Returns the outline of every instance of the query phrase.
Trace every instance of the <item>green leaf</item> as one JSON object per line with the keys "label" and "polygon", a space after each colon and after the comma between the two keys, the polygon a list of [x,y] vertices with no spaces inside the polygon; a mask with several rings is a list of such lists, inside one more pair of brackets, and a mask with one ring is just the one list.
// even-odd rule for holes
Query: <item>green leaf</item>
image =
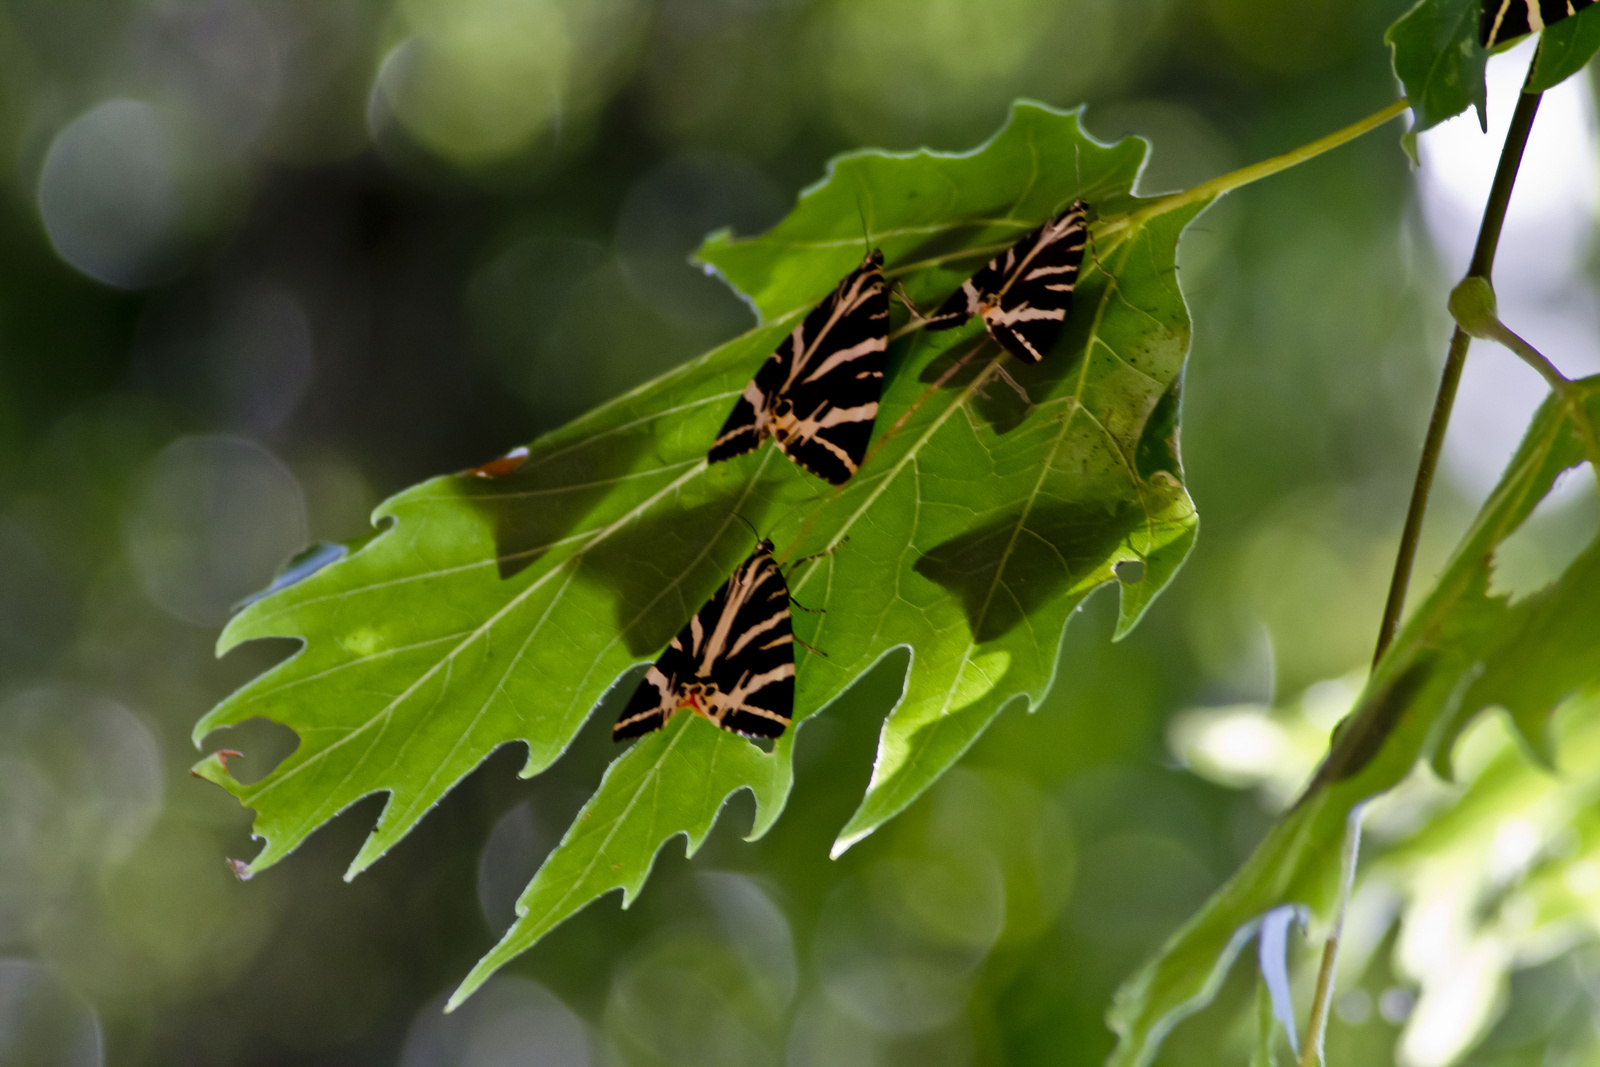
{"label": "green leaf", "polygon": [[1488,55],[1478,41],[1478,23],[1482,0],[1422,0],[1388,28],[1384,38],[1391,48],[1393,68],[1403,85],[1416,120],[1407,137],[1412,137],[1458,114],[1470,106],[1477,108],[1480,122],[1487,130],[1485,68]]}
{"label": "green leaf", "polygon": [[[1328,755],[1296,805],[1277,822],[1243,866],[1118,993],[1108,1018],[1120,1041],[1110,1062],[1118,1067],[1148,1064],[1171,1026],[1209,1001],[1260,914],[1284,903],[1303,902],[1325,915],[1333,896],[1344,827],[1363,802],[1397,784],[1420,759],[1431,755],[1443,765],[1459,732],[1486,706],[1504,706],[1532,746],[1544,750],[1550,716],[1560,704],[1600,678],[1600,535],[1548,587],[1515,602],[1488,591],[1496,548],[1526,519],[1563,471],[1585,460],[1584,445],[1564,404],[1552,399],[1539,410],[1501,481],[1471,526],[1433,591],[1418,608],[1379,664],[1351,715],[1336,730]],[[1590,423],[1600,414],[1600,377],[1580,382]]]}
{"label": "green leaf", "polygon": [[1584,68],[1600,48],[1600,14],[1592,7],[1551,25],[1544,30],[1527,91],[1540,92],[1548,90]]}
{"label": "green leaf", "polygon": [[[787,793],[793,744],[804,723],[894,648],[912,648],[902,702],[884,723],[871,786],[836,846],[844,849],[906,806],[951,766],[1008,702],[1038,703],[1048,689],[1067,615],[1125,561],[1143,565],[1125,578],[1119,634],[1130,628],[1184,559],[1196,527],[1176,451],[1178,380],[1190,333],[1174,270],[1177,236],[1203,203],[1132,220],[1132,185],[1146,153],[1143,141],[1101,146],[1081,134],[1076,115],[1020,103],[996,138],[970,154],[860,152],[840,158],[773,232],[752,241],[713,237],[699,254],[757,306],[763,325],[533,443],[525,463],[504,477],[448,476],[405,490],[376,511],[386,530],[357,552],[244,609],[222,634],[221,650],[265,636],[300,639],[302,650],[213,709],[195,735],[260,715],[293,727],[301,745],[261,780],[240,783],[216,756],[196,767],[257,811],[255,832],[267,842],[248,870],[273,864],[322,823],[360,798],[383,791],[389,799],[347,876],[374,862],[496,747],[519,740],[529,748],[525,777],[550,766],[616,680],[655,655],[752,547],[742,516],[776,541],[780,560],[832,550],[790,578],[795,598],[825,614],[796,616],[801,638],[828,655],[797,651],[796,725],[767,754],[745,740],[682,725],[623,752],[579,820],[524,893],[517,922],[457,996],[600,893],[619,886],[631,900],[664,841],[683,832],[695,848],[730,793],[746,787],[758,796],[757,835],[777,817]],[[875,447],[855,479],[838,489],[800,471],[770,448],[709,468],[703,454],[736,396],[793,323],[863,257],[862,221],[918,307],[942,298],[986,259],[1081,195],[1098,209],[1092,257],[1058,350],[1037,367],[1022,367],[982,339],[981,323],[937,335],[913,331],[893,344]]]}
{"label": "green leaf", "polygon": [[1271,994],[1263,976],[1258,976],[1255,995],[1255,1008],[1256,1022],[1250,1067],[1278,1067],[1276,1052],[1276,1040],[1279,1027]]}
{"label": "green leaf", "polygon": [[[792,778],[789,759],[767,753],[697,716],[678,715],[661,730],[642,739],[608,767],[601,784],[517,904],[518,919],[508,934],[474,967],[446,1006],[451,1011],[495,972],[586,903],[614,889],[622,889],[624,908],[638,895],[661,844],[682,832],[690,856],[704,843],[721,808],[736,790],[749,787],[756,796],[757,814],[752,837],[761,836],[781,811]],[[697,788],[683,788],[691,780]]]}

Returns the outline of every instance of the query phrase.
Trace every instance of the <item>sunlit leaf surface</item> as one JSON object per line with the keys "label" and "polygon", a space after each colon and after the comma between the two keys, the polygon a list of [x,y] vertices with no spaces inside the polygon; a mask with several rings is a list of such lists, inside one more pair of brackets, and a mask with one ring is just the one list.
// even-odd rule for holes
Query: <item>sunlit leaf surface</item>
{"label": "sunlit leaf surface", "polygon": [[[1537,414],[1502,480],[1465,536],[1434,590],[1416,610],[1374,673],[1350,717],[1334,733],[1330,752],[1297,803],[1281,818],[1233,878],[1120,990],[1110,1015],[1120,1040],[1113,1064],[1146,1065],[1173,1024],[1208,1001],[1258,918],[1281,904],[1299,902],[1326,909],[1347,821],[1363,802],[1399,783],[1420,759],[1430,757],[1446,773],[1458,734],[1486,707],[1504,707],[1533,752],[1551,752],[1549,729],[1555,709],[1600,679],[1600,539],[1596,537],[1550,585],[1517,599],[1490,590],[1497,550],[1550,491],[1558,477],[1586,457],[1566,408],[1551,400]],[[1591,420],[1599,409],[1600,377],[1583,381]]]}
{"label": "sunlit leaf surface", "polygon": [[1174,265],[1178,235],[1202,205],[1102,228],[1060,345],[1040,366],[1021,367],[985,339],[979,323],[939,336],[910,331],[893,344],[877,439],[858,476],[838,490],[802,472],[769,448],[708,469],[703,454],[738,392],[788,328],[860,260],[867,236],[918,307],[929,307],[1003,246],[1081,196],[1109,223],[1138,205],[1130,193],[1146,148],[1134,139],[1107,148],[1083,137],[1074,115],[1018,104],[1005,128],[983,148],[965,155],[859,153],[842,157],[775,230],[756,240],[711,239],[700,256],[756,305],[762,326],[533,443],[525,463],[497,477],[446,476],[409,489],[378,508],[384,532],[348,557],[244,609],[223,634],[221,649],[264,636],[300,638],[302,651],[225,701],[198,724],[195,736],[258,715],[289,725],[301,737],[298,749],[262,780],[242,784],[214,757],[198,768],[257,812],[255,831],[267,842],[250,870],[274,864],[321,824],[365,795],[389,794],[381,817],[349,869],[352,876],[376,860],[497,746],[520,740],[530,752],[524,775],[539,773],[561,754],[607,689],[657,652],[752,547],[747,521],[776,541],[780,560],[828,551],[790,578],[796,600],[823,613],[797,616],[796,631],[826,657],[799,650],[796,725],[769,751],[685,717],[624,751],[518,904],[519,918],[457,996],[590,900],[615,887],[637,894],[662,843],[682,832],[696,848],[729,795],[745,787],[757,796],[756,835],[775,820],[789,791],[791,753],[798,728],[895,647],[912,649],[903,698],[884,723],[869,790],[837,840],[841,851],[903,809],[950,767],[1008,702],[1036,706],[1049,687],[1067,615],[1097,585],[1122,581],[1121,634],[1131,627],[1182,562],[1196,531],[1177,451],[1178,380],[1190,333]]}

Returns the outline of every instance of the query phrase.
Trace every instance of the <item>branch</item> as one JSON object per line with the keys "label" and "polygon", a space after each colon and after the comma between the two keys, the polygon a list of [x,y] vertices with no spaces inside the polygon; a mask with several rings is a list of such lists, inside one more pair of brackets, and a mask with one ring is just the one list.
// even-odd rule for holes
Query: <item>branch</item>
{"label": "branch", "polygon": [[[1458,324],[1453,334],[1422,451],[1374,653],[1374,668],[1380,662],[1398,630],[1425,511],[1472,335]],[[1481,222],[1477,243],[1466,276],[1488,281],[1515,181],[1542,94],[1527,92],[1527,82],[1519,95]],[[1342,890],[1332,929],[1326,940],[1308,1024],[1307,1040],[1300,1067],[1314,1067],[1321,1062],[1328,1011],[1334,988],[1333,978],[1349,885],[1353,879],[1360,832],[1359,814],[1355,812],[1347,830],[1346,852],[1347,868],[1343,873]],[[1526,76],[1531,79],[1538,60],[1537,52]]]}
{"label": "branch", "polygon": [[[1375,650],[1374,665],[1381,659],[1398,629],[1428,499],[1471,338],[1459,325],[1454,331],[1424,443]],[[1519,96],[1482,219],[1477,243],[1467,276],[1489,279],[1511,193],[1542,94],[1524,92]]]}

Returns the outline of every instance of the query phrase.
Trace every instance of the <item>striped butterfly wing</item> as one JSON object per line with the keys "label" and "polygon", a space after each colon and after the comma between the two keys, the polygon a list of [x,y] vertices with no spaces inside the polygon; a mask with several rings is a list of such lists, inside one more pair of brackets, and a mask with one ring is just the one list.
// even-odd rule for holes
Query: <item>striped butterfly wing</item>
{"label": "striped butterfly wing", "polygon": [[1068,209],[1026,235],[972,277],[938,309],[929,328],[946,329],[959,325],[973,315],[981,315],[991,336],[1012,354],[1026,363],[1039,363],[1059,338],[1071,301],[1085,248],[1087,233],[1087,204],[1076,200]]}
{"label": "striped butterfly wing", "polygon": [[796,465],[836,485],[848,481],[863,460],[877,413],[887,359],[888,300],[882,273],[882,254],[875,249],[827,298],[816,306],[766,361],[744,391],[710,449],[707,460],[714,463],[748,452],[769,435]]}
{"label": "striped butterfly wing", "polygon": [[1486,48],[1492,48],[1501,43],[1543,29],[1548,25],[1575,14],[1590,6],[1596,0],[1483,0],[1480,21],[1480,42]]}
{"label": "striped butterfly wing", "polygon": [[[947,299],[927,322],[925,329],[942,330],[959,327],[975,315],[981,315],[986,301],[1003,288],[1006,280],[1015,267],[1019,242],[1004,253],[994,258],[970,278],[963,282],[961,287]],[[1037,234],[1037,229],[1022,240],[1027,240]]]}
{"label": "striped butterfly wing", "polygon": [[[689,650],[692,623],[682,629],[647,672],[613,727],[613,741],[621,741],[646,734],[663,727],[674,712],[684,705],[685,687],[694,672]],[[713,606],[722,594],[720,589],[718,594],[701,611],[702,615]]]}
{"label": "striped butterfly wing", "polygon": [[687,707],[725,730],[751,737],[772,738],[782,735],[792,718],[795,674],[789,592],[781,571],[772,557],[772,543],[764,539],[680,632],[648,672],[614,726],[613,737],[619,741],[659,729],[678,709]]}

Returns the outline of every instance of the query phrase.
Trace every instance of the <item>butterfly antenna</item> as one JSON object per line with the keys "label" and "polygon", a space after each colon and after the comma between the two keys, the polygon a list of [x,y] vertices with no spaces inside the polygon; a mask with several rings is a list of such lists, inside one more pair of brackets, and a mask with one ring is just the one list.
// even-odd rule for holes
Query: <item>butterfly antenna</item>
{"label": "butterfly antenna", "polygon": [[866,222],[864,208],[861,199],[860,191],[858,188],[855,193],[858,210],[858,215],[861,225],[865,249],[864,256],[871,253],[871,242],[868,227]]}
{"label": "butterfly antenna", "polygon": [[737,512],[731,512],[732,515],[747,526],[756,537],[759,542],[762,539],[760,534],[756,529],[752,523],[741,514]]}

